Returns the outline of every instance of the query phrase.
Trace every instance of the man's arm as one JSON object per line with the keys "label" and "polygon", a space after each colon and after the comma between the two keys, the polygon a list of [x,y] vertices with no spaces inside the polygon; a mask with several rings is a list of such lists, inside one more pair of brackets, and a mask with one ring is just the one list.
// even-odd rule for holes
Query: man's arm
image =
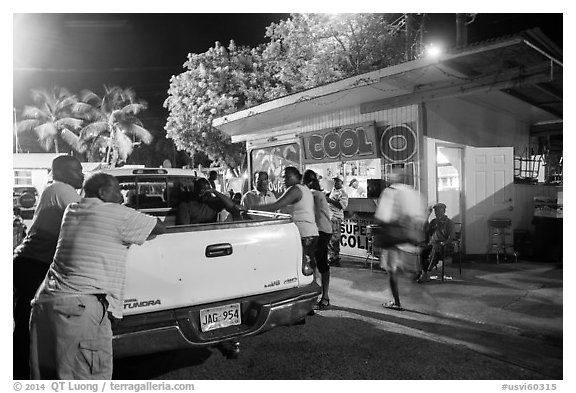
{"label": "man's arm", "polygon": [[176,213],[176,220],[175,224],[178,225],[186,225],[190,224],[190,218],[188,204],[187,202],[181,202],[178,206]]}
{"label": "man's arm", "polygon": [[162,234],[166,232],[166,227],[164,223],[158,218],[155,226],[152,230],[151,233],[151,235],[155,235]]}
{"label": "man's arm", "polygon": [[256,208],[259,210],[266,211],[275,211],[287,206],[288,205],[296,203],[302,198],[302,194],[301,190],[297,187],[293,186],[277,200],[271,204],[260,205]]}
{"label": "man's arm", "polygon": [[455,226],[452,220],[451,219],[447,219],[446,224],[447,240],[446,238],[445,243],[448,243],[452,241],[455,237]]}
{"label": "man's arm", "polygon": [[328,203],[338,208],[339,209],[343,209],[343,208],[340,202],[332,198],[328,197],[326,199]]}
{"label": "man's arm", "polygon": [[223,204],[224,208],[225,209],[232,214],[238,213],[239,209],[236,204],[230,197],[226,195],[221,193],[214,189],[209,189],[204,192],[209,193],[211,193],[217,197],[219,201]]}

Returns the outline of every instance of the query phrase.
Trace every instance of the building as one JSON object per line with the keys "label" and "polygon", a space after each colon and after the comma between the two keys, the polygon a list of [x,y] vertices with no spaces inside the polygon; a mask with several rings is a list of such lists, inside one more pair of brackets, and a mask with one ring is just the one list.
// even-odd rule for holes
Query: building
{"label": "building", "polygon": [[[513,36],[472,45],[434,58],[424,58],[353,77],[284,97],[244,110],[215,119],[212,125],[231,136],[234,142],[246,141],[250,174],[262,169],[269,172],[273,192],[282,193],[281,171],[284,166],[293,165],[302,169],[313,169],[327,179],[340,174],[346,186],[351,178],[356,178],[368,191],[367,198],[351,198],[343,228],[342,253],[360,256],[366,255],[366,226],[372,222],[375,205],[387,173],[400,170],[407,174],[411,183],[427,197],[429,203],[442,202],[447,203],[449,216],[462,224],[464,249],[468,255],[488,253],[490,240],[488,222],[494,218],[503,218],[511,221],[509,242],[514,231],[533,231],[534,197],[544,196],[562,200],[562,124],[563,117],[562,52],[536,28]],[[526,169],[545,158],[548,184],[535,183],[533,174]]]}

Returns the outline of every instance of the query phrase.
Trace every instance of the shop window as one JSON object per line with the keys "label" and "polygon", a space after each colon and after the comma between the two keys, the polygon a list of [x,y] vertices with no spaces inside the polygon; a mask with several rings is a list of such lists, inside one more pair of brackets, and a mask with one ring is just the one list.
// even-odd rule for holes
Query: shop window
{"label": "shop window", "polygon": [[329,192],[332,188],[332,179],[336,176],[340,176],[343,180],[345,190],[351,198],[364,198],[368,197],[368,184],[370,179],[381,179],[381,164],[380,159],[366,159],[364,160],[353,160],[342,162],[333,162],[313,164],[306,165],[306,169],[314,170],[317,174],[321,176],[320,183],[322,188]]}
{"label": "shop window", "polygon": [[296,143],[290,143],[281,145],[258,148],[252,150],[250,154],[252,174],[259,171],[263,171],[268,173],[270,190],[278,197],[285,191],[282,176],[283,169],[288,166],[293,166],[300,169],[300,146]]}

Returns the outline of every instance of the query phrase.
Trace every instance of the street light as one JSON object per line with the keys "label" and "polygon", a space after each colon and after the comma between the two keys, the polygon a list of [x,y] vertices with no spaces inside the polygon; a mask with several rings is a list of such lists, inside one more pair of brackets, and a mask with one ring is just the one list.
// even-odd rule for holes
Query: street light
{"label": "street light", "polygon": [[426,57],[436,58],[440,56],[444,51],[444,48],[439,44],[434,42],[427,45],[426,44],[425,54],[426,52]]}

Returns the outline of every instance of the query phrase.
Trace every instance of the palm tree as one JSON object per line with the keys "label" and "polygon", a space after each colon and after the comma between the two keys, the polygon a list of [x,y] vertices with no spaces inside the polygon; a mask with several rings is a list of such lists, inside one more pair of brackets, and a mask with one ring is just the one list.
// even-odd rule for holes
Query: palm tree
{"label": "palm tree", "polygon": [[25,119],[17,123],[17,132],[31,131],[35,131],[38,137],[38,141],[44,150],[50,151],[54,148],[55,153],[60,153],[60,141],[64,142],[73,150],[83,154],[83,147],[76,133],[82,125],[82,120],[74,117],[73,109],[78,100],[76,96],[71,94],[67,89],[59,87],[55,87],[50,91],[39,89],[33,89],[31,92],[32,98],[36,106],[25,106],[22,112],[22,117]]}
{"label": "palm tree", "polygon": [[135,93],[131,88],[123,89],[117,86],[111,87],[104,86],[105,90],[104,96],[100,97],[92,91],[84,90],[81,94],[81,101],[74,106],[75,111],[82,114],[89,124],[80,131],[80,138],[88,150],[89,157],[99,156],[108,164],[115,166],[119,160],[125,161],[128,156],[132,153],[134,145],[141,142],[149,145],[152,140],[152,134],[144,128],[142,123],[136,115],[141,111],[146,109],[146,103],[142,101],[137,101]]}

